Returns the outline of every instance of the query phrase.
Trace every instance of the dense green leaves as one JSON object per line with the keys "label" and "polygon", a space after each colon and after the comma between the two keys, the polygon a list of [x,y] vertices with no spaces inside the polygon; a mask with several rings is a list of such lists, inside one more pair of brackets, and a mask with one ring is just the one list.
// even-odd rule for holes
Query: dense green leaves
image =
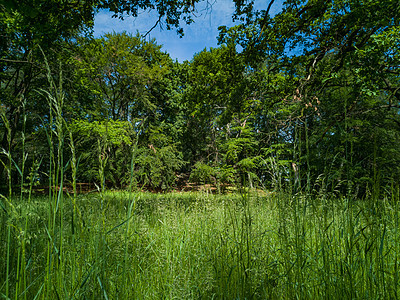
{"label": "dense green leaves", "polygon": [[[173,62],[156,42],[127,34],[109,34],[97,39],[89,36],[96,9],[109,9],[122,19],[126,13],[136,15],[142,10],[153,9],[160,15],[157,24],[179,29],[179,20],[190,22],[191,11],[199,1],[121,0],[60,1],[56,0],[9,0],[0,3],[0,209],[1,218],[0,243],[6,253],[0,263],[0,292],[6,299],[22,297],[95,298],[133,295],[187,298],[218,297],[308,298],[311,290],[326,298],[396,298],[399,290],[397,253],[400,173],[400,3],[396,0],[286,0],[281,12],[274,16],[268,15],[274,0],[270,0],[263,11],[253,11],[253,1],[233,0],[237,5],[236,17],[243,22],[233,28],[220,27],[219,47],[203,51],[184,63]],[[186,217],[193,210],[206,212],[199,224],[199,242],[206,234],[215,238],[217,253],[182,253],[190,235],[187,228],[169,240],[176,242],[177,256],[160,238],[161,252],[154,252],[154,236],[148,236],[149,225],[175,232],[178,226],[169,226],[168,216],[175,218],[180,209]],[[197,188],[196,183],[209,191],[240,190],[240,198],[230,195],[221,202],[223,209],[211,220],[216,197],[173,201],[163,194],[148,205],[130,191],[145,189],[159,192]],[[185,256],[195,284],[184,289],[177,282],[177,269],[172,268],[167,281],[158,281],[149,291],[147,264],[159,267],[162,256],[170,269],[172,255],[177,259],[179,269]],[[83,187],[95,187],[100,192],[91,206],[77,196],[78,182]],[[259,233],[253,225],[269,210],[278,212],[271,231],[262,224]],[[109,198],[104,188],[129,190],[129,201],[121,201],[115,193]],[[258,196],[253,199],[242,187],[261,188],[271,201]],[[200,256],[206,258],[206,265],[214,261],[201,277],[196,270]],[[264,255],[258,255],[276,236],[282,243]],[[33,192],[49,193],[44,203],[34,203]],[[124,213],[115,224],[108,224],[115,212],[114,207]],[[116,251],[120,260],[109,261],[108,256]],[[221,224],[219,233],[214,236],[216,222]],[[161,204],[171,202],[170,210]],[[207,223],[211,231],[204,233]],[[158,259],[155,265],[149,257]],[[162,274],[162,268],[152,268]],[[85,235],[94,239],[84,241]]]}
{"label": "dense green leaves", "polygon": [[89,94],[94,96],[98,105],[103,105],[103,111],[98,112],[104,117],[109,117],[113,120],[131,120],[137,117],[143,118],[153,114],[156,108],[156,99],[152,95],[153,86],[156,81],[160,81],[168,71],[169,56],[160,52],[160,47],[153,43],[146,42],[139,36],[130,36],[126,34],[108,34],[103,38],[89,41],[81,46],[77,55],[72,59],[76,67],[80,85],[87,89]]}

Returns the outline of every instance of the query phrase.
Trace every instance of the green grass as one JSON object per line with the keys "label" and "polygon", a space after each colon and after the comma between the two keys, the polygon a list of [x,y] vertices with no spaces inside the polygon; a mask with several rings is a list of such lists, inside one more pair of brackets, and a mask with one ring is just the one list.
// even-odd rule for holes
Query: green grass
{"label": "green grass", "polygon": [[[15,210],[9,218],[2,218],[0,252],[2,259],[0,265],[0,295],[6,294],[6,263],[9,262],[8,293],[10,299],[258,299],[397,299],[400,291],[398,273],[400,247],[399,219],[400,209],[398,199],[383,199],[379,201],[349,201],[345,199],[323,199],[285,194],[258,195],[254,193],[218,195],[203,193],[161,194],[139,193],[131,195],[123,192],[106,192],[102,194],[78,195],[75,210],[72,199],[64,196],[63,215],[55,219],[54,234],[47,228],[50,202],[48,197],[32,197],[29,202],[18,197],[12,200]],[[24,266],[24,283],[19,276],[21,264]],[[11,227],[11,241],[7,244],[7,230]],[[27,219],[29,232],[21,232]],[[26,254],[20,253],[23,244]],[[24,265],[19,261],[24,257]]]}

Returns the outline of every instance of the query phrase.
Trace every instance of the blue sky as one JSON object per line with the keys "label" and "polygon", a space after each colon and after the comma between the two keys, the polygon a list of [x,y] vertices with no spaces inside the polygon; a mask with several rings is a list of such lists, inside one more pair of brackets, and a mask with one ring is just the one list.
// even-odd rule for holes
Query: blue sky
{"label": "blue sky", "polygon": [[[206,1],[197,5],[194,14],[194,23],[188,26],[182,24],[185,34],[183,38],[179,38],[175,30],[168,31],[159,27],[154,28],[149,35],[151,38],[155,38],[158,44],[163,46],[163,50],[169,53],[172,58],[176,59],[180,62],[191,59],[195,53],[202,51],[204,48],[217,47],[218,26],[224,25],[229,27],[235,25],[232,21],[232,15],[234,11],[234,4],[232,0],[216,0],[207,11],[206,4],[211,2]],[[94,33],[95,37],[114,31],[118,33],[125,31],[129,33],[136,34],[137,30],[141,34],[145,34],[155,23],[157,19],[157,14],[153,11],[144,11],[136,18],[126,17],[123,21],[112,17],[112,13],[105,11],[100,11],[95,17]],[[277,0],[272,6],[270,12],[273,15],[280,11],[282,0]],[[269,1],[255,0],[255,7],[259,9],[265,9],[268,5]]]}

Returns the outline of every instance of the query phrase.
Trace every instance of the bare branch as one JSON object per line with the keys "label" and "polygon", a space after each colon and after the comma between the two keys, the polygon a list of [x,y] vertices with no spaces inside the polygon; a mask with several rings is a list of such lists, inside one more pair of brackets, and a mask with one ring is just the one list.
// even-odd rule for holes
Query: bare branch
{"label": "bare branch", "polygon": [[158,19],[154,25],[143,35],[142,34],[142,38],[144,38],[155,28],[156,28],[161,21],[161,14]]}

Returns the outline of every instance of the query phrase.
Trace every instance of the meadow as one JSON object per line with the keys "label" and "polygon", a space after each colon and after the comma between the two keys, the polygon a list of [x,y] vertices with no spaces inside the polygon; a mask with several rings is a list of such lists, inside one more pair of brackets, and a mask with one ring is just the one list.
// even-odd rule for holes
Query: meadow
{"label": "meadow", "polygon": [[217,195],[206,191],[162,194],[112,191],[74,195],[59,193],[47,196],[17,197],[8,203],[8,211],[2,210],[0,240],[0,292],[3,299],[397,299],[400,293],[399,276],[400,235],[399,226],[400,205],[398,191],[393,189],[391,197],[359,200],[325,194],[310,196],[285,192],[268,193],[261,191],[241,190],[235,193]]}
{"label": "meadow", "polygon": [[[0,299],[26,300],[47,299],[375,299],[399,299],[400,213],[400,1],[317,0],[246,1],[154,0],[108,1],[8,0],[0,3]],[[174,29],[183,38],[183,23],[192,23],[199,16],[207,17],[207,23],[218,26],[217,47],[203,47],[188,61],[179,62],[173,55],[185,48],[185,41],[170,54],[149,33],[156,28]],[[147,30],[95,34],[95,16],[108,11],[115,17],[150,15],[156,17]],[[228,28],[220,20],[210,21],[214,1],[234,9],[235,26]],[[182,192],[194,186],[203,187],[202,191]],[[207,27],[187,33],[208,32]]]}

